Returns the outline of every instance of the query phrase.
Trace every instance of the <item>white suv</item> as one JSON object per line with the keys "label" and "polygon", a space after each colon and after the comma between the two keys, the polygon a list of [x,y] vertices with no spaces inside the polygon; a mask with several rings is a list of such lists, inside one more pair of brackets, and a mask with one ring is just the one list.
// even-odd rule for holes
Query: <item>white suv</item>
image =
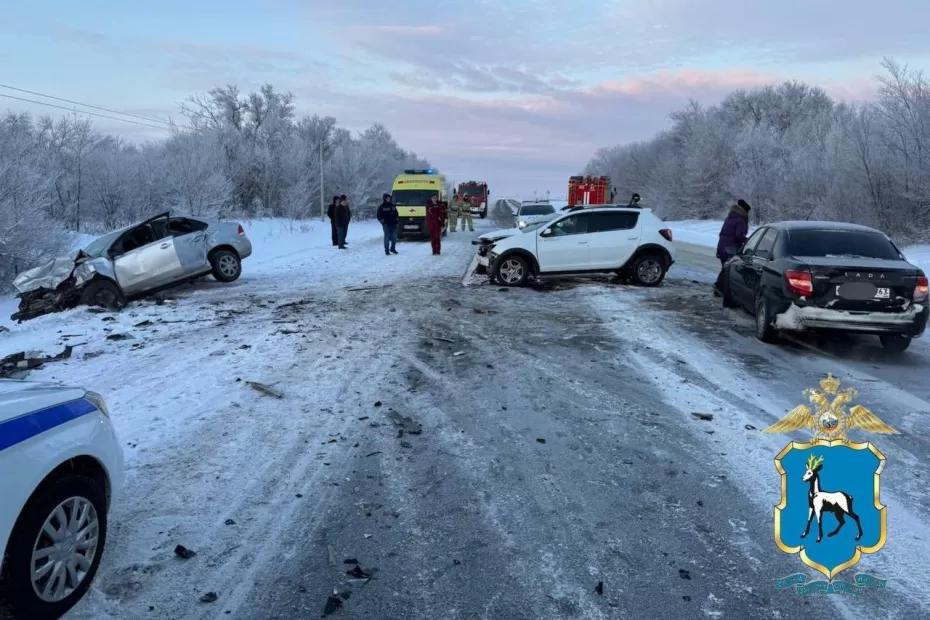
{"label": "white suv", "polygon": [[111,500],[120,488],[123,480],[123,457],[103,400],[99,395],[82,389],[34,382],[0,380],[0,591],[18,617],[39,618],[56,618],[72,607],[88,589],[100,562],[107,536],[107,514]]}
{"label": "white suv", "polygon": [[575,208],[548,221],[524,227],[519,233],[508,231],[506,236],[479,246],[479,263],[486,264],[491,278],[507,286],[523,285],[529,277],[545,277],[576,274],[616,272],[643,286],[655,286],[661,283],[674,260],[672,233],[650,209],[608,206]]}

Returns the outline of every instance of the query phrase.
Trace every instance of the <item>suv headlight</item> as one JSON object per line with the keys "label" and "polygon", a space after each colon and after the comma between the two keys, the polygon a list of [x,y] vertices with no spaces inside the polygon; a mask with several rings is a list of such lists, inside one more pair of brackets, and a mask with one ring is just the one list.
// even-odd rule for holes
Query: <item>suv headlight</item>
{"label": "suv headlight", "polygon": [[89,401],[103,414],[109,418],[109,413],[108,408],[104,399],[100,394],[90,391],[86,391],[85,398]]}
{"label": "suv headlight", "polygon": [[527,223],[525,221],[521,220],[519,221],[518,222],[518,226],[519,228],[523,228],[526,227]]}

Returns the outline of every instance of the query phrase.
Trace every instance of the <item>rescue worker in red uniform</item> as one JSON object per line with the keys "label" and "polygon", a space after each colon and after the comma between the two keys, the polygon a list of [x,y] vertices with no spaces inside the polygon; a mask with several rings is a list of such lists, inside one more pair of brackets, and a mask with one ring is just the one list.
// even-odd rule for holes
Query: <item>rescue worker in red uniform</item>
{"label": "rescue worker in red uniform", "polygon": [[446,215],[445,210],[440,202],[435,197],[431,197],[428,202],[426,208],[426,221],[431,240],[432,250],[433,255],[439,255],[441,252],[441,238],[443,230],[445,226]]}

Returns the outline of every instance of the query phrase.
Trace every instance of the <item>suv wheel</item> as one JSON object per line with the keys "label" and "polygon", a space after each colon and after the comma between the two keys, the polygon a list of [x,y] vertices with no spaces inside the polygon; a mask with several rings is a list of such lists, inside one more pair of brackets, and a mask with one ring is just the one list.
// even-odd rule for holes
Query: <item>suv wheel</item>
{"label": "suv wheel", "polygon": [[113,310],[123,308],[126,304],[126,300],[124,295],[120,288],[112,281],[108,279],[98,277],[87,284],[83,289],[81,295],[81,303],[90,306],[102,307]]}
{"label": "suv wheel", "polygon": [[241,261],[239,257],[236,253],[229,250],[217,250],[210,255],[210,261],[214,278],[221,282],[228,283],[238,279],[241,274]]}
{"label": "suv wheel", "polygon": [[665,262],[661,256],[654,254],[646,254],[634,260],[631,271],[634,282],[638,285],[643,286],[658,286],[663,280],[666,273],[666,267]]}
{"label": "suv wheel", "polygon": [[526,259],[518,255],[511,255],[498,260],[495,269],[495,277],[499,283],[508,286],[522,286],[526,281],[529,275],[529,266]]}
{"label": "suv wheel", "polygon": [[899,353],[905,351],[911,344],[911,337],[894,334],[890,334],[888,335],[881,335],[880,340],[883,347],[890,352]]}
{"label": "suv wheel", "polygon": [[64,476],[40,487],[26,505],[12,532],[8,549],[7,566],[9,585],[8,597],[15,613],[28,618],[57,618],[77,603],[87,591],[99,565],[105,544],[107,529],[105,490],[102,483],[92,478],[74,474]]}
{"label": "suv wheel", "polygon": [[777,340],[777,331],[774,325],[774,318],[770,316],[770,311],[768,303],[764,298],[764,294],[760,293],[756,298],[755,307],[755,312],[756,336],[761,342],[772,343]]}

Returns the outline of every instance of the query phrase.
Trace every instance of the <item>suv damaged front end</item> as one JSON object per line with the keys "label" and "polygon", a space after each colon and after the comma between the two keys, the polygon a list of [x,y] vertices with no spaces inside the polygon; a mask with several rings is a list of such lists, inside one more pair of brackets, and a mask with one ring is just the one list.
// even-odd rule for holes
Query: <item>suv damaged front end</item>
{"label": "suv damaged front end", "polygon": [[115,280],[111,262],[101,257],[94,258],[80,250],[72,255],[55,258],[44,264],[19,274],[13,282],[20,300],[18,311],[11,316],[13,320],[24,321],[46,314],[73,308],[79,304],[83,287],[99,273]]}

